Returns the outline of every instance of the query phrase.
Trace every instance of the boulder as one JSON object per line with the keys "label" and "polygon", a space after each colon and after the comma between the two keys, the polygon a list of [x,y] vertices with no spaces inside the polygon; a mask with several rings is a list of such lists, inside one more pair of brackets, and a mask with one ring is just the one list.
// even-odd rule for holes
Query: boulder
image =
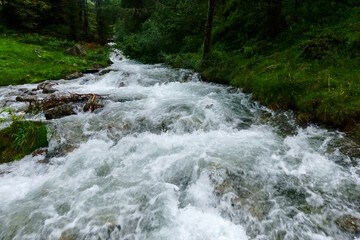
{"label": "boulder", "polygon": [[81,45],[77,44],[72,47],[66,50],[65,53],[69,55],[80,57],[82,56],[86,56],[87,54],[85,50]]}
{"label": "boulder", "polygon": [[54,89],[52,86],[54,85],[50,84],[45,84],[43,88],[43,92],[44,94],[48,94],[53,93],[57,91],[57,89]]}
{"label": "boulder", "polygon": [[54,108],[49,109],[44,112],[45,114],[45,118],[48,120],[61,118],[63,117],[72,115],[76,114],[73,108],[70,104],[65,104],[63,105],[54,107]]}

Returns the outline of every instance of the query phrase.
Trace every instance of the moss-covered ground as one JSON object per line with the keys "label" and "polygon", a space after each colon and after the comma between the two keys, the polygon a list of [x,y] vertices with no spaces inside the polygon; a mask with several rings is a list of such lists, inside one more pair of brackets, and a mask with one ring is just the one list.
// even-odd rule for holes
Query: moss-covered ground
{"label": "moss-covered ground", "polygon": [[0,86],[30,83],[34,83],[46,80],[52,80],[64,78],[67,75],[76,72],[84,72],[86,69],[93,68],[93,64],[96,63],[104,66],[108,65],[108,60],[110,49],[106,46],[101,46],[94,44],[83,44],[87,52],[87,56],[81,57],[72,56],[65,54],[66,49],[74,45],[76,43],[65,40],[61,40],[51,37],[43,36],[36,34],[22,34],[12,32],[8,33],[2,33],[0,36]]}

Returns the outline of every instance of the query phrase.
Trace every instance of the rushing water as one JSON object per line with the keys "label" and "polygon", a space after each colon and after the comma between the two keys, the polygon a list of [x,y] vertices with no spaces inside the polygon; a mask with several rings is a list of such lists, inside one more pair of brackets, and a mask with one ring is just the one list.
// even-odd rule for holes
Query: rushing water
{"label": "rushing water", "polygon": [[[92,113],[82,113],[47,122],[51,130],[49,153],[49,164],[38,163],[38,157],[28,156],[18,162],[0,165],[0,192],[0,239],[68,239],[144,239],[215,240],[276,239],[323,240],[360,239],[358,233],[348,231],[338,224],[338,219],[347,214],[360,219],[360,186],[359,147],[343,133],[314,126],[299,126],[291,112],[275,113],[251,100],[251,97],[234,88],[201,82],[198,75],[189,71],[169,69],[161,65],[145,65],[123,58],[119,52],[113,55],[114,64],[108,68],[116,70],[102,76],[89,74],[81,78],[69,81],[60,80],[55,87],[64,92],[108,94],[104,109]],[[19,88],[33,89],[33,85],[0,88],[0,103],[21,110],[25,105],[12,101]],[[37,114],[36,119],[45,117]]]}

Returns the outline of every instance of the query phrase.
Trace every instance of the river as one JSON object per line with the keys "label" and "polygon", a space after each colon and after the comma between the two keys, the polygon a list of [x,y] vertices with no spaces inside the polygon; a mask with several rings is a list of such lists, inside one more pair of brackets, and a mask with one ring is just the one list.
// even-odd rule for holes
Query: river
{"label": "river", "polygon": [[[118,50],[112,56],[113,65],[107,68],[114,70],[104,75],[90,74],[70,81],[58,80],[55,88],[62,92],[105,94],[109,96],[104,108],[93,113],[83,113],[54,120],[46,121],[52,133],[49,137],[50,143],[47,164],[37,162],[39,157],[28,156],[14,163],[0,165],[0,183],[0,239],[7,240],[45,239],[56,240],[88,239],[95,240],[115,239],[138,240],[146,239],[203,240],[243,240],[247,239],[300,240],[325,240],[360,239],[359,231],[349,229],[347,219],[360,219],[360,147],[344,133],[314,125],[299,125],[292,111],[274,112],[253,101],[249,95],[236,88],[203,82],[199,79],[199,75],[188,70],[170,69],[163,65],[146,65],[125,58]],[[0,103],[21,111],[25,104],[12,101],[19,88],[33,89],[36,85],[0,87]],[[41,113],[31,118],[45,120]]]}

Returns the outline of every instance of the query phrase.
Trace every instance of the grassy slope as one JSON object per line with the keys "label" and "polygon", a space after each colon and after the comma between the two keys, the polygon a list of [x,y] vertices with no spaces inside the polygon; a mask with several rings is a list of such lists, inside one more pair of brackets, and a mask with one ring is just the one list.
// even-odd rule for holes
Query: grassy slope
{"label": "grassy slope", "polygon": [[312,121],[323,123],[342,128],[360,129],[360,8],[353,8],[346,12],[333,23],[320,27],[312,27],[296,26],[286,31],[273,42],[267,43],[269,47],[268,54],[260,56],[255,54],[251,56],[245,50],[230,52],[218,50],[215,44],[208,68],[200,69],[201,54],[188,54],[168,57],[168,63],[176,67],[194,67],[201,71],[205,80],[233,85],[242,88],[247,92],[252,93],[255,99],[274,109],[280,108],[297,110],[299,119],[307,122]]}
{"label": "grassy slope", "polygon": [[47,135],[47,128],[45,124],[41,122],[21,121],[16,121],[11,124],[11,126],[0,130],[0,164],[9,162],[20,159],[37,149],[48,146]]}
{"label": "grassy slope", "polygon": [[41,36],[39,42],[33,41],[36,44],[26,43],[26,39],[20,37],[2,35],[0,38],[0,86],[15,84],[33,83],[45,80],[58,79],[65,77],[68,74],[76,72],[82,72],[89,68],[92,68],[92,63],[98,63],[102,65],[107,65],[109,50],[105,47],[91,49],[87,49],[88,56],[82,57],[75,57],[64,54],[64,52],[68,46],[64,45],[65,46],[59,46],[51,47],[51,44],[55,45],[56,44],[61,45],[62,42],[49,37],[49,41]]}

